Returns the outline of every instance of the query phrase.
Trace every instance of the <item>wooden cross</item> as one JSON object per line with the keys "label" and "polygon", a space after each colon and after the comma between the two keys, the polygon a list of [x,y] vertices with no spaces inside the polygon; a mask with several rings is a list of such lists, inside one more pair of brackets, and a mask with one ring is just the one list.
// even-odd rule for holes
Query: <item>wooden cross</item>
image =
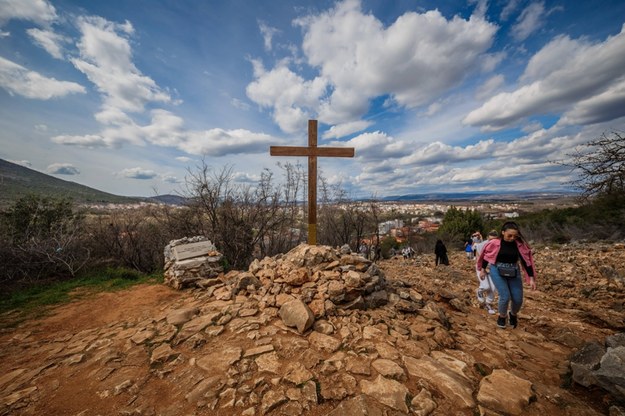
{"label": "wooden cross", "polygon": [[270,146],[270,156],[308,156],[308,245],[316,245],[316,213],[317,191],[317,157],[354,157],[354,148],[328,147],[317,147],[317,120],[308,120],[308,147],[284,146]]}

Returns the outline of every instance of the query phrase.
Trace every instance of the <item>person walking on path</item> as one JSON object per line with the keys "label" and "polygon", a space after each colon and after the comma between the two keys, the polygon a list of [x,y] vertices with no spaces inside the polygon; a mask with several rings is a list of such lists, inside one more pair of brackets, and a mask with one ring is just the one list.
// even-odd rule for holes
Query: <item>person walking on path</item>
{"label": "person walking on path", "polygon": [[499,294],[497,327],[505,328],[507,318],[509,318],[509,325],[516,329],[518,322],[518,314],[523,302],[523,288],[522,273],[519,262],[526,275],[525,279],[533,291],[536,289],[535,277],[535,265],[530,247],[523,237],[518,225],[511,221],[503,224],[500,236],[492,240],[485,245],[478,259],[477,263],[480,279],[486,275],[486,268],[488,268],[493,282]]}
{"label": "person walking on path", "polygon": [[434,252],[436,257],[435,262],[435,266],[438,266],[440,262],[440,264],[449,265],[449,261],[447,253],[447,249],[444,243],[440,239],[436,241]]}
{"label": "person walking on path", "polygon": [[[494,301],[495,293],[496,289],[489,272],[487,270],[484,275],[480,276],[480,271],[478,268],[476,262],[476,272],[478,280],[477,299],[481,307],[485,306],[489,314],[493,314],[497,313],[495,309],[493,309],[492,304]],[[481,254],[484,247],[489,241],[497,238],[499,234],[496,230],[491,230],[487,236],[487,240],[478,243],[474,246],[477,259]]]}
{"label": "person walking on path", "polygon": [[472,260],[474,259],[473,246],[473,242],[472,238],[470,238],[465,242],[464,249],[468,260]]}

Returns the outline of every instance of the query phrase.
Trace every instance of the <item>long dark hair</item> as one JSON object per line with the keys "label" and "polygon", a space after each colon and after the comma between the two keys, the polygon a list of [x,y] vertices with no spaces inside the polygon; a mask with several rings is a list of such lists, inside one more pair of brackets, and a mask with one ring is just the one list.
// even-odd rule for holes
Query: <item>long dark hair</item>
{"label": "long dark hair", "polygon": [[[517,223],[513,221],[508,221],[503,224],[501,228],[501,234],[505,231],[510,229],[518,231],[517,232],[518,240],[527,245],[527,243],[524,237],[521,232],[519,227]],[[502,239],[504,235],[500,235],[499,239]]]}

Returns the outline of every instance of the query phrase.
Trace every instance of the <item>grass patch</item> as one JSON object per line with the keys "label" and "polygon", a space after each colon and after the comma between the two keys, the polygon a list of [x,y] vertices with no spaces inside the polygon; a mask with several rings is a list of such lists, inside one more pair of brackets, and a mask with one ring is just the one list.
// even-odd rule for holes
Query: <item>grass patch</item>
{"label": "grass patch", "polygon": [[162,275],[146,275],[131,269],[119,268],[107,268],[97,271],[93,271],[74,279],[42,284],[18,290],[0,299],[0,314],[13,312],[8,315],[36,316],[40,315],[52,306],[67,303],[72,300],[96,293],[122,290],[138,284],[154,284],[162,282]]}

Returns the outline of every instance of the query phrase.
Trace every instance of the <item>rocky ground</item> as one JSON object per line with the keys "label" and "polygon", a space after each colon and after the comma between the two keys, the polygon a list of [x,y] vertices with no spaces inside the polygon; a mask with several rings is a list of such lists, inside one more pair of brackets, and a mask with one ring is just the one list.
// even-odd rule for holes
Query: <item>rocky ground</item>
{"label": "rocky ground", "polygon": [[[255,264],[254,275],[224,276],[210,288],[175,290],[163,285],[139,286],[122,292],[100,294],[56,308],[47,317],[22,323],[0,332],[0,415],[336,415],[539,415],[624,415],[625,405],[600,387],[583,387],[572,381],[568,359],[588,341],[604,342],[605,338],[625,330],[625,244],[603,244],[536,248],[538,291],[527,290],[518,328],[497,329],[494,317],[476,305],[475,294],[477,283],[472,264],[460,252],[451,254],[451,266],[434,267],[432,254],[408,260],[397,258],[380,262],[379,268],[362,262],[319,260],[312,271],[279,276],[283,263]],[[296,299],[306,300],[313,318],[307,323],[290,323],[281,307]],[[380,302],[359,295],[385,292],[388,303]],[[364,291],[347,300],[337,287],[347,294],[360,283]],[[6,325],[16,314],[8,314],[0,318]]]}

